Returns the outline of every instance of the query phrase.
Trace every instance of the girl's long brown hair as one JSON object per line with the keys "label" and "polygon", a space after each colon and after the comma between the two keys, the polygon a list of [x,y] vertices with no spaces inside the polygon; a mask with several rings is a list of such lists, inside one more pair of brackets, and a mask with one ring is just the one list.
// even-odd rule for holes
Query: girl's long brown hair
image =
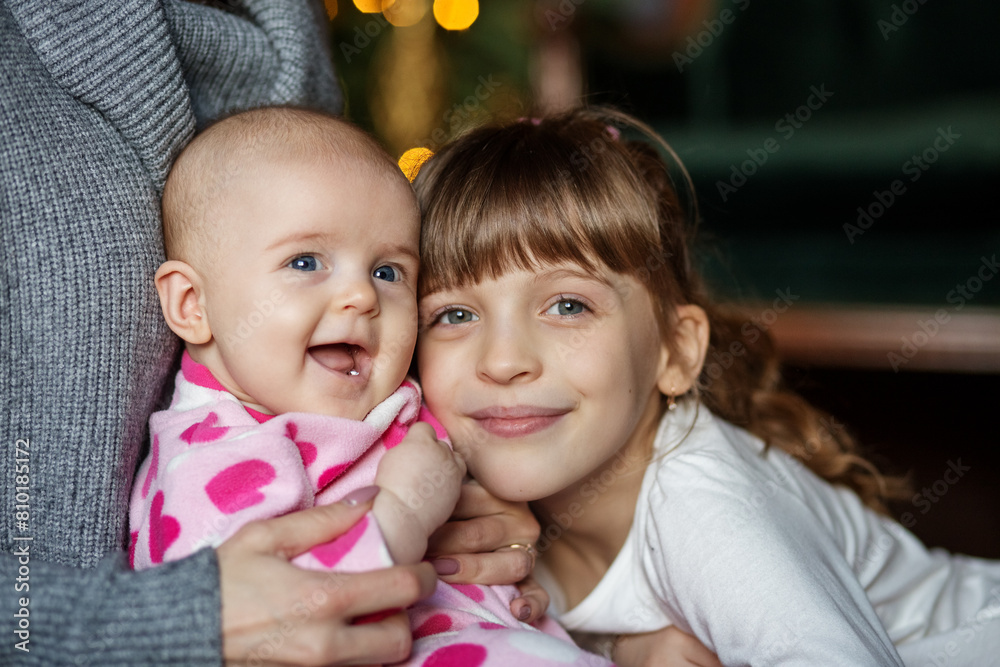
{"label": "girl's long brown hair", "polygon": [[[672,353],[676,304],[696,304],[708,313],[711,330],[707,359],[726,359],[725,368],[717,363],[703,364],[694,393],[710,411],[797,457],[824,480],[853,489],[869,506],[884,512],[883,501],[904,496],[907,487],[902,479],[883,476],[860,454],[853,438],[827,415],[784,386],[774,342],[764,330],[746,327],[752,320],[738,308],[714,303],[708,296],[691,258],[697,215],[690,178],[669,146],[646,125],[617,110],[579,109],[564,114],[478,128],[447,145],[423,165],[414,183],[423,210],[421,295],[497,277],[512,268],[533,269],[542,263],[569,261],[594,270],[603,267],[637,278],[653,294],[660,331]],[[684,207],[674,182],[680,180],[690,203]],[[673,175],[660,153],[669,154],[675,166]]]}

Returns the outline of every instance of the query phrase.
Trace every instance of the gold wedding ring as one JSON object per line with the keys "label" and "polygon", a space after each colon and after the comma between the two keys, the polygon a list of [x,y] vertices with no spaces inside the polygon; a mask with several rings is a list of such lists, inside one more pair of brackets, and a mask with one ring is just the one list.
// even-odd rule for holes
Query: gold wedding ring
{"label": "gold wedding ring", "polygon": [[537,556],[537,552],[533,544],[529,543],[513,543],[506,546],[505,548],[512,549],[518,549],[523,550],[530,555],[533,561]]}

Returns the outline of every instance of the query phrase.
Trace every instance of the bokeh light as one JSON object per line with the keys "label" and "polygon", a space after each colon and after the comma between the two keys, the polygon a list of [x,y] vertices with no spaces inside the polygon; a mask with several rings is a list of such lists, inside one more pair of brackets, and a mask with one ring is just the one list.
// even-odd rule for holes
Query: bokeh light
{"label": "bokeh light", "polygon": [[377,13],[382,11],[383,0],[354,0],[354,3],[358,10],[364,13]]}
{"label": "bokeh light", "polygon": [[324,0],[325,6],[329,19],[332,20],[335,18],[338,13],[338,0]]}
{"label": "bokeh light", "polygon": [[407,178],[412,182],[416,177],[423,163],[433,155],[433,151],[425,147],[414,147],[405,151],[398,161],[399,167]]}
{"label": "bokeh light", "polygon": [[470,27],[479,15],[479,5],[478,0],[434,0],[433,10],[435,18],[442,27],[449,30],[464,30]]}
{"label": "bokeh light", "polygon": [[446,92],[445,63],[436,36],[440,31],[433,20],[424,20],[406,28],[389,30],[379,41],[372,59],[368,83],[368,99],[373,127],[392,154],[398,155],[411,146],[428,145],[428,134],[441,123]]}
{"label": "bokeh light", "polygon": [[425,16],[430,5],[430,0],[383,0],[382,5],[382,10],[385,17],[391,24],[397,27],[404,27],[411,26],[417,23]]}

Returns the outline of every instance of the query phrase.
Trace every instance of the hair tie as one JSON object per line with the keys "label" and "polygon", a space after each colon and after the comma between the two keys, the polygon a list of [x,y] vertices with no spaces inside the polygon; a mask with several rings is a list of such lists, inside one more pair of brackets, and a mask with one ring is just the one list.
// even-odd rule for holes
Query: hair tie
{"label": "hair tie", "polygon": [[398,166],[410,182],[414,180],[418,174],[420,169],[425,161],[434,155],[433,151],[425,147],[415,147],[409,149],[402,154],[398,161]]}

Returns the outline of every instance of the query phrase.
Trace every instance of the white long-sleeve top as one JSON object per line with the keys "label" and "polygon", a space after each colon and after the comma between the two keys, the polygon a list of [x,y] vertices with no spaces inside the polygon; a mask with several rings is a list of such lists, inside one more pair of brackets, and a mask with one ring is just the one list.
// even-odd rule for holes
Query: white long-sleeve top
{"label": "white long-sleeve top", "polygon": [[798,460],[775,448],[765,451],[762,441],[689,402],[662,419],[654,444],[654,459],[645,474],[629,535],[603,579],[581,603],[567,611],[552,574],[540,565],[537,578],[553,593],[553,611],[567,629],[597,633],[635,633],[661,629],[672,623],[695,635],[727,665],[906,665],[916,667],[1000,666],[1000,563],[930,550],[901,525],[866,508],[855,493],[820,480]]}

